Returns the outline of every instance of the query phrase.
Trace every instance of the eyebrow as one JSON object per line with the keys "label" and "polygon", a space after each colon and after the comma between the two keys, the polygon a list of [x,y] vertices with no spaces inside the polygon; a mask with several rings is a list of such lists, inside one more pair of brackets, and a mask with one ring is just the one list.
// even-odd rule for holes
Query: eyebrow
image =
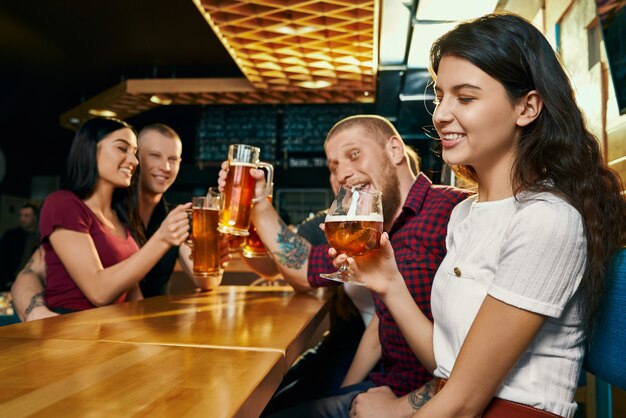
{"label": "eyebrow", "polygon": [[[456,92],[462,89],[482,90],[482,88],[478,86],[468,83],[462,83],[464,84],[459,84],[452,87],[452,90]],[[442,90],[441,88],[435,85],[435,91],[441,92]]]}
{"label": "eyebrow", "polygon": [[132,144],[128,141],[124,139],[120,138],[119,138],[114,141],[116,142],[122,142],[128,145],[129,147],[137,149],[136,148],[138,147]]}

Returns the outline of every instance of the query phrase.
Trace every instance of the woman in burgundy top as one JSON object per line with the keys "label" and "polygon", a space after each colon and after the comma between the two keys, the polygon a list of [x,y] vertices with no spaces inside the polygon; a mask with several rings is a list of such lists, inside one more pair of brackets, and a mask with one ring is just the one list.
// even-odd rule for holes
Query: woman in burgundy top
{"label": "woman in burgundy top", "polygon": [[186,210],[191,204],[181,205],[171,211],[158,230],[140,250],[130,232],[129,200],[128,188],[138,164],[136,156],[137,138],[132,128],[124,122],[112,119],[96,118],[86,122],[76,134],[68,157],[66,185],[64,189],[50,194],[42,206],[40,220],[41,241],[44,248],[47,268],[46,303],[54,311],[62,313],[143,298],[137,284],[171,246],[182,244],[188,235],[189,225]]}

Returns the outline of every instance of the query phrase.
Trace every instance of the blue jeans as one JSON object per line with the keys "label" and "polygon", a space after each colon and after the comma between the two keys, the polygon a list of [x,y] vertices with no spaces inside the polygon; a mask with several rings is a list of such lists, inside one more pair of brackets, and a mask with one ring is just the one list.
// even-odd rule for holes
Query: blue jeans
{"label": "blue jeans", "polygon": [[332,396],[312,401],[284,410],[278,412],[269,416],[268,418],[290,418],[294,417],[301,418],[348,418],[350,409],[352,402],[357,395],[375,386],[371,381],[366,381],[343,388],[339,390]]}

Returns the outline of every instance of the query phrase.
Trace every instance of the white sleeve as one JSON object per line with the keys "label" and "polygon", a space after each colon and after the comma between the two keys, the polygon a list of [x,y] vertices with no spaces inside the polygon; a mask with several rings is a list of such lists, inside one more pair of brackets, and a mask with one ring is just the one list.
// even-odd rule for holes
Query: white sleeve
{"label": "white sleeve", "polygon": [[503,239],[504,244],[494,279],[488,290],[489,295],[510,305],[551,317],[560,317],[565,306],[578,288],[584,271],[586,260],[586,241],[581,216],[572,206],[561,200],[551,199],[530,202],[514,215]]}

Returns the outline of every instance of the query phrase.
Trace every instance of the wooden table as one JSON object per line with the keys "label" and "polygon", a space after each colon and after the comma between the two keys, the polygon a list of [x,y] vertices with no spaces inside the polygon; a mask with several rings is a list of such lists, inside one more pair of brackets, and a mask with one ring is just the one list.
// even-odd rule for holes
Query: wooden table
{"label": "wooden table", "polygon": [[290,287],[262,287],[229,286],[218,288],[214,291],[188,295],[163,296],[64,315],[44,320],[0,327],[0,337],[50,338],[197,346],[219,348],[272,350],[283,352],[288,365],[293,363],[325,315],[324,302],[320,296],[308,294],[295,294]]}
{"label": "wooden table", "polygon": [[281,381],[283,374],[282,357],[280,353],[248,350],[228,350],[204,348],[49,339],[0,338],[0,350],[2,354],[0,388],[0,416],[15,418],[32,416],[53,417],[132,417],[136,416],[195,417],[250,417],[259,415]]}
{"label": "wooden table", "polygon": [[[0,327],[0,372],[0,417],[5,415],[6,407],[21,408],[31,404],[46,416],[68,416],[63,411],[73,411],[74,403],[86,413],[73,415],[105,416],[142,415],[158,407],[158,414],[168,416],[167,405],[170,401],[181,405],[172,409],[172,416],[257,416],[261,411],[325,315],[325,303],[320,294],[295,294],[290,288],[227,286],[209,292],[187,295],[165,296],[69,314],[38,321]],[[77,394],[57,393],[60,380],[77,387]],[[73,374],[95,376],[95,381],[82,389]],[[228,406],[216,412],[217,394],[226,397]],[[51,401],[37,401],[39,392],[50,395]],[[109,370],[118,366],[120,375],[108,376]],[[139,402],[141,410],[135,410],[134,402]],[[155,390],[161,399],[153,399]]]}

